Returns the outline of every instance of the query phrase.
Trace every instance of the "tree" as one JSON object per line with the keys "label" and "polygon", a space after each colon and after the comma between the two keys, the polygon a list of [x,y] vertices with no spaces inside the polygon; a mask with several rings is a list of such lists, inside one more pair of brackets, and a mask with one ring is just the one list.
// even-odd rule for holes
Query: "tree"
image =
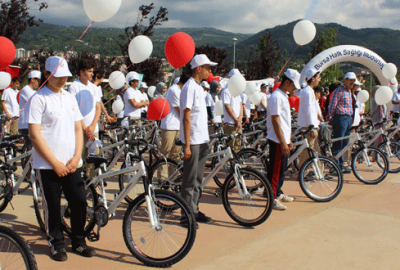
{"label": "tree", "polygon": [[[25,0],[0,0],[0,5],[1,9],[0,14],[0,35],[9,38],[14,44],[18,43],[21,35],[28,27],[32,27],[39,26],[38,22],[35,21],[35,16],[30,16],[29,11],[32,7],[28,5],[32,2],[31,1]],[[39,8],[39,12],[43,9],[47,9],[48,7],[47,3],[43,2],[39,3],[39,0],[33,0]],[[39,22],[44,22],[39,19]]]}
{"label": "tree", "polygon": [[[125,34],[119,36],[121,40],[118,43],[120,47],[121,51],[124,56],[128,56],[128,49],[130,41],[135,37],[139,35],[144,35],[150,37],[155,33],[153,31],[154,27],[162,25],[162,23],[168,21],[167,16],[168,12],[167,8],[160,7],[159,11],[158,11],[156,16],[149,17],[149,14],[155,9],[154,2],[149,5],[143,5],[138,8],[140,12],[138,16],[136,24],[134,26],[125,28]],[[155,57],[150,58],[143,62],[132,66],[130,61],[128,57],[127,57],[125,65],[128,67],[128,71],[136,71],[144,75],[144,80],[148,83],[153,85],[162,80],[163,74],[161,70],[162,66],[162,59]],[[148,20],[148,25],[144,27],[144,22]]]}

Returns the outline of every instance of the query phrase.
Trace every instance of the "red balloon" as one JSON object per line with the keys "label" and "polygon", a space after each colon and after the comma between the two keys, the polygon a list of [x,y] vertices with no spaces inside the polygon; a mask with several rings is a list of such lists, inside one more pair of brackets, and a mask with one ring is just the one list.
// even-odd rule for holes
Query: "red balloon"
{"label": "red balloon", "polygon": [[14,43],[10,40],[8,38],[0,36],[0,49],[1,47],[0,54],[0,70],[2,70],[7,67],[12,63],[15,58],[16,54],[16,51]]}
{"label": "red balloon", "polygon": [[20,95],[21,91],[19,91],[17,95],[17,101],[19,105],[20,102]]}
{"label": "red balloon", "polygon": [[166,99],[162,98],[157,98],[155,99],[149,103],[148,109],[147,116],[149,120],[157,120],[155,121],[161,120],[167,116],[170,110],[170,105],[168,101]]}
{"label": "red balloon", "polygon": [[295,98],[294,107],[297,112],[299,112],[299,109],[300,97],[296,95],[294,95],[296,99]]}
{"label": "red balloon", "polygon": [[209,77],[205,80],[209,83],[211,83],[212,82],[214,77],[212,73],[213,72],[209,72]]}
{"label": "red balloon", "polygon": [[178,32],[170,36],[166,42],[165,47],[165,54],[170,64],[175,68],[180,68],[187,64],[193,58],[195,51],[195,44],[191,36],[187,34],[182,32]]}
{"label": "red balloon", "polygon": [[292,96],[288,98],[289,104],[290,104],[290,108],[293,108],[295,106],[295,102],[296,98],[295,96]]}
{"label": "red balloon", "polygon": [[272,91],[274,92],[276,89],[280,87],[281,83],[282,82],[278,82],[276,83],[275,83],[273,88]]}

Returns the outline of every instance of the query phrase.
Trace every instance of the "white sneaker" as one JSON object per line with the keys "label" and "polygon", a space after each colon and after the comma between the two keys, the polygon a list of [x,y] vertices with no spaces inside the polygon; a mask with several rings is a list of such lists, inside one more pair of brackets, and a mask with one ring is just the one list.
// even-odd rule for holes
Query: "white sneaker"
{"label": "white sneaker", "polygon": [[274,202],[273,209],[276,210],[286,210],[287,207],[282,204],[279,200],[275,199]]}
{"label": "white sneaker", "polygon": [[287,194],[282,194],[278,196],[277,199],[278,201],[283,202],[290,202],[294,201],[294,198],[286,195]]}

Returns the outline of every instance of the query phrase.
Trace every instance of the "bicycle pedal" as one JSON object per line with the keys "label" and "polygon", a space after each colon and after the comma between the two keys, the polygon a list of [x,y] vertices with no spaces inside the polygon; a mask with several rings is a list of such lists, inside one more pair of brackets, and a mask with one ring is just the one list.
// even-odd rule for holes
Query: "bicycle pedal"
{"label": "bicycle pedal", "polygon": [[98,234],[97,234],[93,231],[91,232],[87,235],[87,239],[91,242],[94,242],[99,241],[99,237]]}
{"label": "bicycle pedal", "polygon": [[214,193],[215,196],[218,197],[221,195],[221,191],[220,190],[216,190]]}

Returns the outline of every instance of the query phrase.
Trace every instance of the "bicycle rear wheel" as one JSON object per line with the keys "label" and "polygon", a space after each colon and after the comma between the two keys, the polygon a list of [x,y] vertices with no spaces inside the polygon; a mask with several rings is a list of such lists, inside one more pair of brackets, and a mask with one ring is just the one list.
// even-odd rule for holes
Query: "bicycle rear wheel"
{"label": "bicycle rear wheel", "polygon": [[166,159],[159,159],[149,170],[149,183],[152,183],[156,189],[160,189],[169,190],[175,193],[181,193],[181,184],[183,173],[183,166],[179,166],[174,160]]}
{"label": "bicycle rear wheel", "polygon": [[389,165],[385,154],[381,151],[374,147],[369,147],[367,148],[358,150],[354,155],[352,161],[352,166],[353,172],[357,179],[362,182],[366,184],[377,184],[384,180],[388,173],[388,169]]}
{"label": "bicycle rear wheel", "polygon": [[[172,265],[183,259],[188,253],[192,247],[196,236],[196,224],[193,214],[186,203],[182,198],[172,192],[161,190],[154,190],[154,200],[157,217],[161,225],[161,228],[153,228],[150,223],[149,216],[145,194],[140,195],[126,210],[123,222],[123,236],[127,247],[134,257],[145,264],[151,266],[160,267],[164,267]],[[173,205],[177,206],[173,208],[166,208],[162,205]]]}
{"label": "bicycle rear wheel", "polygon": [[[263,223],[270,215],[273,207],[273,201],[274,197],[272,189],[270,185],[264,177],[260,173],[253,169],[249,168],[240,168],[240,177],[242,176],[249,196],[240,196],[238,187],[235,181],[234,174],[232,173],[225,179],[222,195],[222,199],[225,210],[232,219],[242,226],[255,226]],[[239,183],[241,189],[240,178]]]}
{"label": "bicycle rear wheel", "polygon": [[343,177],[341,172],[337,164],[329,158],[325,157],[318,157],[318,168],[322,178],[318,177],[317,169],[314,162],[314,158],[310,158],[304,162],[300,170],[299,178],[300,182],[300,186],[303,191],[307,197],[315,201],[320,202],[327,202],[332,200],[337,197],[340,193],[342,189],[343,185]]}
{"label": "bicycle rear wheel", "polygon": [[24,239],[14,231],[9,228],[0,225],[0,263],[1,269],[23,269],[34,270],[38,269],[36,261],[34,256],[30,248]]}
{"label": "bicycle rear wheel", "polygon": [[267,175],[267,170],[266,157],[261,157],[263,153],[257,150],[249,148],[245,149],[242,149],[242,150],[238,152],[238,159],[244,167],[250,167],[256,170],[262,174],[265,178]]}
{"label": "bicycle rear wheel", "polygon": [[7,204],[8,206],[10,195],[12,199],[12,189],[11,185],[7,183],[8,176],[7,175],[4,170],[0,170],[0,212],[4,211],[7,206]]}
{"label": "bicycle rear wheel", "polygon": [[389,164],[389,167],[388,172],[391,173],[396,173],[400,172],[400,144],[396,142],[389,142],[389,144],[390,150],[385,142],[379,145],[378,149],[382,151],[386,156],[388,160]]}

